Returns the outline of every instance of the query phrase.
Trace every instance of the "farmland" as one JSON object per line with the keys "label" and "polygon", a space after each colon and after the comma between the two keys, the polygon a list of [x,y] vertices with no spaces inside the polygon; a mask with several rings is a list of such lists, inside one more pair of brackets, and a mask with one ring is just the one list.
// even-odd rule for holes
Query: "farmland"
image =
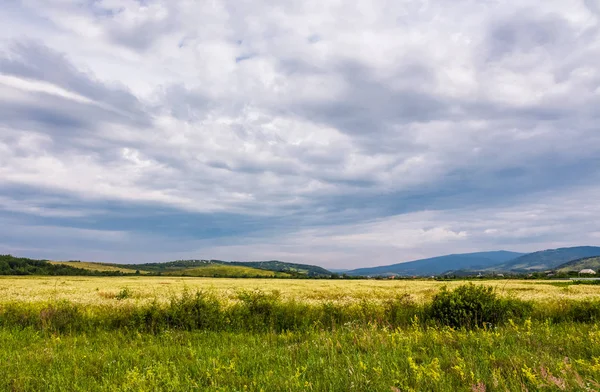
{"label": "farmland", "polygon": [[[65,300],[85,304],[111,304],[110,298],[124,288],[131,290],[131,296],[118,304],[158,301],[167,301],[171,296],[179,294],[186,289],[191,291],[204,290],[215,294],[224,300],[235,299],[239,291],[249,290],[278,291],[284,299],[292,299],[308,302],[332,301],[337,302],[356,302],[364,299],[379,302],[394,298],[399,295],[407,294],[416,302],[425,302],[431,299],[442,286],[455,287],[465,283],[460,281],[440,282],[428,280],[300,280],[203,278],[173,277],[61,277],[42,276],[38,277],[20,277],[0,276],[0,302],[18,301],[33,302],[51,299],[56,301]],[[500,295],[544,302],[566,299],[578,300],[585,299],[600,299],[600,286],[586,285],[568,285],[568,283],[539,280],[491,280],[478,282],[495,288]]]}
{"label": "farmland", "polygon": [[467,286],[463,300],[494,306],[489,319],[476,317],[474,323],[446,311],[459,302],[453,295],[465,287],[463,282],[360,280],[224,279],[157,276],[119,277],[0,277],[0,390],[168,390],[263,391],[299,390],[415,391],[600,390],[600,286],[546,281],[479,281],[477,286]]}

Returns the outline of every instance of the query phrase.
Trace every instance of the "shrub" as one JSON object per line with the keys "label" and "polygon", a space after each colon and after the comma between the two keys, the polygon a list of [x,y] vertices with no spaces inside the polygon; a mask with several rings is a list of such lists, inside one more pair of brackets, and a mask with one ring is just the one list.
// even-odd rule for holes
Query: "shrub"
{"label": "shrub", "polygon": [[472,329],[501,323],[511,318],[523,318],[531,312],[531,304],[520,300],[499,298],[492,287],[470,284],[457,287],[454,291],[449,291],[444,287],[434,298],[429,307],[427,314],[430,319],[440,324],[456,328]]}
{"label": "shrub", "polygon": [[273,325],[277,310],[281,309],[280,293],[276,291],[271,293],[267,293],[257,290],[252,291],[240,291],[238,294],[239,303],[230,309],[230,315],[235,326],[254,331],[263,330],[267,329]]}
{"label": "shrub", "polygon": [[199,329],[206,330],[213,329],[217,330],[221,328],[223,323],[223,312],[219,300],[215,297],[201,291],[191,294],[187,290],[179,297],[173,297],[165,311],[167,314],[168,323],[169,327],[188,330]]}
{"label": "shrub", "polygon": [[132,294],[132,292],[129,288],[125,287],[120,290],[120,292],[114,297],[118,300],[121,300],[129,298],[131,298]]}

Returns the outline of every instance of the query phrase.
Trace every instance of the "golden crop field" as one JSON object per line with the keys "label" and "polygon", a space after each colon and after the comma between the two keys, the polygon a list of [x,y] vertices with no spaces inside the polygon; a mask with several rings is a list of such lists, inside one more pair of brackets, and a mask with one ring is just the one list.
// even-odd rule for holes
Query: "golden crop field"
{"label": "golden crop field", "polygon": [[[406,294],[416,301],[421,303],[428,301],[444,286],[451,288],[464,284],[464,281],[440,282],[425,280],[304,280],[282,279],[246,279],[136,276],[120,277],[52,277],[48,276],[28,277],[12,277],[0,277],[0,303],[15,302],[36,302],[52,300],[65,300],[82,304],[114,304],[116,295],[125,287],[131,294],[130,298],[118,302],[123,304],[132,303],[146,303],[155,300],[164,302],[186,290],[193,292],[200,290],[211,292],[226,301],[233,301],[241,290],[259,290],[267,292],[278,291],[283,299],[292,299],[303,302],[354,302],[366,299],[373,301],[382,301]],[[544,302],[562,299],[600,299],[600,286],[590,285],[578,285],[562,286],[557,283],[547,281],[505,280],[475,282],[494,287],[499,295]]]}

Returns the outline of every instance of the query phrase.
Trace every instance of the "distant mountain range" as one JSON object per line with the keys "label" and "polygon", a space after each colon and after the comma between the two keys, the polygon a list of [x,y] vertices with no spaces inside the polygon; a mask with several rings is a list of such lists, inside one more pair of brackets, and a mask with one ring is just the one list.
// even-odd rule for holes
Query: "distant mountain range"
{"label": "distant mountain range", "polygon": [[589,268],[596,271],[600,269],[600,247],[581,246],[540,251],[526,254],[501,250],[496,251],[446,255],[383,266],[346,270],[336,270],[332,272],[319,266],[291,263],[276,260],[247,262],[212,260],[182,260],[160,263],[132,264],[97,263],[92,262],[35,260],[4,255],[0,255],[0,275],[130,275],[134,274],[201,277],[328,277],[335,274],[351,276],[435,276],[450,274],[459,276],[483,273],[525,273],[552,270],[560,272],[578,271]]}
{"label": "distant mountain range", "polygon": [[553,249],[524,254],[506,251],[498,251],[448,255],[383,266],[356,269],[344,272],[350,276],[388,276],[392,275],[409,276],[420,276],[441,275],[447,273],[452,273],[463,275],[470,273],[509,272],[524,273],[556,269],[566,263],[595,256],[600,256],[600,247],[584,246],[567,248]]}
{"label": "distant mountain range", "polygon": [[419,276],[440,275],[450,270],[475,269],[485,269],[516,258],[524,254],[520,253],[507,251],[492,251],[490,252],[482,252],[462,254],[454,254],[412,261],[385,266],[357,269],[344,272],[348,275],[353,276],[382,276],[397,275],[410,276],[412,275]]}
{"label": "distant mountain range", "polygon": [[539,271],[553,269],[562,264],[578,259],[596,256],[600,256],[600,247],[584,246],[578,247],[552,249],[530,253],[519,257],[506,263],[496,266],[494,269],[508,271]]}

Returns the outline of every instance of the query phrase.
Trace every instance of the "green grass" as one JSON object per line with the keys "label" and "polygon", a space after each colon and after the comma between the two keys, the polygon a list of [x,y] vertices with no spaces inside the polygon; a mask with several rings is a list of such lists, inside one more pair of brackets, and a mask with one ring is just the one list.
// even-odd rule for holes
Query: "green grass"
{"label": "green grass", "polygon": [[155,335],[128,332],[54,335],[31,330],[0,329],[0,390],[15,391],[246,391],[441,391],[598,390],[600,377],[600,330],[598,325],[549,324],[525,323],[495,330],[459,331],[446,328],[438,329],[409,328],[394,330],[348,326],[332,331],[315,331],[304,333],[266,333],[168,332]]}
{"label": "green grass", "polygon": [[414,302],[406,295],[382,302],[366,300],[359,302],[340,303],[328,302],[307,303],[289,299],[282,299],[278,293],[267,293],[259,291],[239,291],[236,301],[224,301],[208,292],[185,292],[180,296],[172,296],[168,302],[134,303],[120,303],[135,294],[126,287],[113,297],[113,303],[94,305],[64,301],[52,301],[32,303],[17,302],[0,304],[0,327],[34,328],[41,331],[67,333],[106,330],[130,330],[142,332],[156,333],[167,330],[201,330],[235,332],[267,332],[310,331],[314,329],[334,330],[348,324],[394,328],[417,324],[424,327],[437,328],[447,326],[469,329],[494,328],[505,325],[510,321],[520,322],[529,319],[539,322],[566,323],[595,323],[600,321],[600,300],[565,300],[548,303],[536,303],[519,299],[498,297],[488,287],[469,285],[450,291],[442,290],[431,302],[422,304]]}
{"label": "green grass", "polygon": [[541,302],[498,296],[493,289],[469,284],[450,290],[439,291],[430,302],[418,303],[405,294],[382,302],[367,298],[359,302],[304,302],[283,298],[277,292],[239,291],[235,301],[226,301],[208,292],[174,294],[168,302],[136,303],[123,301],[136,293],[124,287],[109,304],[90,304],[65,301],[15,302],[0,304],[0,391],[286,391],[431,391],[600,390],[600,339],[600,300],[560,300]]}

